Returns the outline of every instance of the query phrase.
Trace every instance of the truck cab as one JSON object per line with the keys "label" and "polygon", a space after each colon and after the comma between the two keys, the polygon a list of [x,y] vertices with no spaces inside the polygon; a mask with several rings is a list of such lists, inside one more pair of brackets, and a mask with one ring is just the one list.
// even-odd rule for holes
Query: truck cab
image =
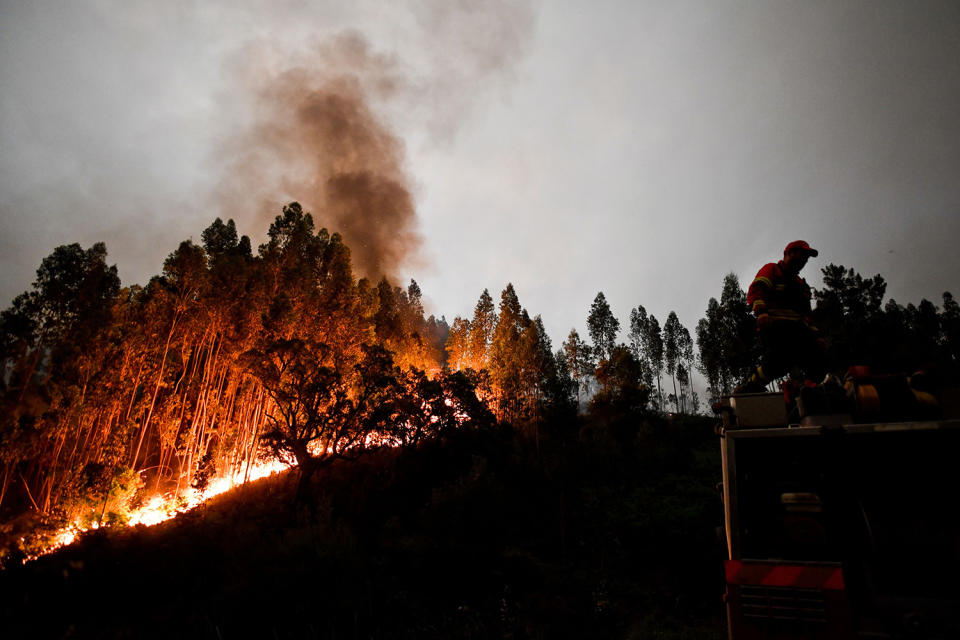
{"label": "truck cab", "polygon": [[960,419],[856,422],[853,414],[807,415],[790,425],[782,393],[730,396],[722,412],[721,446],[726,544],[726,599],[729,639],[960,638]]}

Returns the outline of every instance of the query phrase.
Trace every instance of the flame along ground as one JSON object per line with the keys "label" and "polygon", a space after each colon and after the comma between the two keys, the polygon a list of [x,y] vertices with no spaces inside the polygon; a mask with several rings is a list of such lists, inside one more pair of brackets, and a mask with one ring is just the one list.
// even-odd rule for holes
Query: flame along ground
{"label": "flame along ground", "polygon": [[[231,476],[225,476],[212,479],[204,489],[200,491],[192,487],[180,491],[178,496],[173,493],[168,493],[154,496],[132,512],[126,526],[134,526],[138,525],[151,526],[170,519],[177,515],[191,510],[213,497],[245,483],[267,477],[290,468],[290,466],[278,460],[273,460],[255,466],[251,466],[248,471],[239,471]],[[82,532],[92,529],[98,529],[100,525],[96,522],[89,526],[83,526],[77,521],[61,529],[53,538],[53,542],[39,553],[25,558],[25,563],[73,543]]]}
{"label": "flame along ground", "polygon": [[[191,510],[213,497],[247,482],[270,476],[296,465],[292,458],[287,461],[275,460],[266,461],[230,475],[212,479],[202,491],[192,487],[177,492],[155,495],[139,507],[131,512],[130,517],[125,526],[134,526],[138,525],[151,526],[170,519],[177,515]],[[23,562],[28,562],[71,544],[85,531],[99,528],[99,524],[95,522],[89,526],[85,526],[79,522],[74,522],[59,530],[53,538],[53,542],[37,554],[27,556]],[[369,433],[363,441],[363,447],[380,446],[396,447],[402,445],[399,440],[376,433]],[[467,419],[467,414],[458,411],[455,416],[461,422]],[[322,447],[315,445],[310,452],[316,455],[321,451]],[[453,406],[453,401],[446,397],[443,402],[448,406]],[[430,422],[436,422],[439,417],[431,415]]]}

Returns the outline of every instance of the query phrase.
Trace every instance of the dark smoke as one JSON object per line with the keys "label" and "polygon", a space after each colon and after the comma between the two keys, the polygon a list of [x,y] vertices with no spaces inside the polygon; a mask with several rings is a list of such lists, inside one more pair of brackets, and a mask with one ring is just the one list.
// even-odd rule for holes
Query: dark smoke
{"label": "dark smoke", "polygon": [[341,233],[350,247],[357,272],[374,278],[394,274],[420,247],[415,210],[404,165],[404,145],[371,108],[371,103],[390,97],[398,81],[392,75],[392,61],[371,54],[363,38],[352,32],[314,50],[300,65],[275,73],[261,68],[252,72],[254,102],[252,120],[246,132],[232,140],[228,148],[233,158],[227,185],[229,193],[228,201],[234,211],[256,206],[259,219],[271,219],[285,202],[297,200],[312,212],[318,225]]}
{"label": "dark smoke", "polygon": [[[247,120],[225,145],[229,169],[217,197],[225,215],[264,229],[283,204],[295,200],[311,211],[318,225],[341,233],[351,249],[356,270],[367,277],[397,276],[401,267],[422,264],[419,250],[422,245],[403,141],[389,128],[387,113],[404,119],[436,141],[448,141],[491,79],[508,78],[510,66],[521,56],[530,38],[534,12],[526,1],[480,4],[472,2],[427,2],[415,12],[416,35],[426,46],[427,56],[408,67],[396,57],[375,53],[362,35],[350,30],[304,52],[280,51],[278,46],[261,44],[248,47],[235,69],[253,100]],[[234,103],[225,110],[237,110]]]}
{"label": "dark smoke", "polygon": [[[284,205],[296,199],[315,215],[317,223],[348,235],[360,272],[391,272],[421,266],[415,203],[404,146],[394,130],[413,136],[409,144],[440,144],[454,136],[469,111],[477,109],[515,79],[511,69],[530,44],[535,12],[529,0],[402,0],[386,3],[287,0],[132,3],[119,0],[81,0],[65,3],[4,3],[0,22],[3,98],[0,108],[0,138],[4,150],[0,180],[0,308],[30,285],[37,265],[57,244],[105,242],[125,284],[147,281],[160,267],[167,252],[219,216],[236,219],[241,231],[262,242],[268,224]],[[352,32],[334,36],[348,28],[363,29],[373,44]]]}

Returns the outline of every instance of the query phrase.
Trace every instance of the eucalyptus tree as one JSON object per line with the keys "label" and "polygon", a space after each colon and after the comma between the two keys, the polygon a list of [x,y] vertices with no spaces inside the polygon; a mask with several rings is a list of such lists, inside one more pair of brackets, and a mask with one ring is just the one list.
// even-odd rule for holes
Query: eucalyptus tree
{"label": "eucalyptus tree", "polygon": [[755,318],[746,300],[746,294],[740,286],[737,276],[730,272],[724,277],[720,302],[722,323],[724,358],[727,369],[727,375],[731,381],[731,385],[749,375],[755,368],[760,355],[760,346],[757,334]]}
{"label": "eucalyptus tree", "polygon": [[533,421],[535,438],[539,441],[539,429],[545,413],[547,403],[554,399],[550,396],[558,387],[558,373],[550,339],[543,324],[541,316],[537,315],[522,328],[520,342],[519,364],[522,395],[526,417]]}
{"label": "eucalyptus tree", "polygon": [[730,389],[730,378],[727,373],[728,369],[724,361],[724,352],[721,308],[715,297],[709,299],[705,317],[700,319],[695,330],[699,354],[698,368],[707,380],[709,394],[714,400],[724,393],[728,393]]}
{"label": "eucalyptus tree", "polygon": [[[99,380],[113,350],[109,341],[114,303],[120,290],[116,267],[106,265],[106,245],[98,242],[85,251],[76,243],[58,247],[42,261],[31,290],[16,297],[13,306],[2,314],[2,338],[5,374],[0,435],[5,449],[3,495],[13,473],[19,476],[30,501],[39,511],[48,512],[58,486],[71,482],[78,472],[74,459],[64,462],[61,454],[80,444],[81,435],[93,423],[84,420],[84,405],[94,396],[101,399]],[[27,463],[25,473],[20,471],[21,462]]]}
{"label": "eucalyptus tree", "polygon": [[616,343],[617,334],[620,327],[620,323],[613,314],[602,291],[596,296],[591,306],[587,321],[588,330],[599,361],[609,358]]}
{"label": "eucalyptus tree", "polygon": [[575,329],[571,329],[570,333],[562,345],[562,350],[567,368],[574,382],[577,395],[578,405],[581,400],[581,390],[587,386],[589,378],[593,374],[596,364],[594,360],[594,353],[590,345],[583,341]]}
{"label": "eucalyptus tree", "polygon": [[628,346],[641,368],[642,381],[652,389],[654,374],[649,360],[650,326],[650,320],[645,309],[642,305],[638,305],[635,309],[631,309],[630,316],[630,326],[628,334]]}
{"label": "eucalyptus tree", "polygon": [[600,362],[596,371],[601,383],[601,389],[592,399],[590,405],[591,413],[604,420],[616,424],[628,417],[630,423],[636,423],[636,417],[646,406],[649,396],[649,389],[643,384],[641,367],[639,362],[628,347],[622,344],[616,346],[611,353],[611,357]]}
{"label": "eucalyptus tree", "polygon": [[[693,393],[692,380],[690,376],[691,371],[694,365],[694,344],[689,330],[680,323],[677,340],[678,356],[677,369],[681,384],[680,394],[681,402],[681,411],[685,413],[688,411],[686,403],[688,396],[692,401]],[[682,375],[680,370],[683,366]]]}
{"label": "eucalyptus tree", "polygon": [[469,360],[469,340],[471,328],[469,320],[457,316],[454,321],[449,331],[445,346],[447,354],[447,364],[451,370],[456,371],[467,368]]}
{"label": "eucalyptus tree", "polygon": [[662,409],[663,396],[661,383],[664,364],[664,341],[660,323],[654,315],[650,313],[647,328],[647,341],[645,347],[649,364],[650,363],[651,371],[657,382],[657,408]]}
{"label": "eucalyptus tree", "polygon": [[960,307],[950,292],[942,293],[943,304],[941,314],[942,346],[949,369],[956,375],[960,372]]}
{"label": "eucalyptus tree", "polygon": [[698,321],[695,331],[699,357],[697,367],[705,376],[713,399],[730,392],[735,384],[755,368],[759,355],[755,321],[746,301],[746,297],[735,274],[731,273],[724,277],[720,301],[712,297],[708,302],[705,317]]}
{"label": "eucalyptus tree", "polygon": [[470,336],[468,354],[468,367],[478,371],[489,367],[489,351],[497,322],[497,317],[494,304],[488,290],[484,289],[479,298],[474,310],[473,318],[470,322]]}
{"label": "eucalyptus tree", "polygon": [[675,312],[671,311],[668,316],[663,329],[664,356],[666,368],[666,373],[671,376],[673,384],[673,394],[676,411],[680,411],[679,399],[677,394],[676,381],[676,368],[681,356],[681,325]]}
{"label": "eucalyptus tree", "polygon": [[489,349],[489,370],[498,400],[498,417],[502,420],[511,420],[520,416],[522,387],[521,370],[521,335],[531,321],[521,306],[513,285],[509,282],[501,294],[497,319]]}
{"label": "eucalyptus tree", "polygon": [[403,391],[389,352],[378,346],[362,346],[362,353],[351,368],[336,366],[331,345],[320,342],[283,338],[267,342],[262,349],[253,349],[244,354],[243,359],[251,373],[259,380],[272,402],[272,409],[267,415],[270,426],[260,438],[279,459],[296,463],[300,474],[300,489],[306,487],[315,471],[337,459],[355,459],[367,450],[368,438],[373,433],[384,435],[399,426],[397,403]]}
{"label": "eucalyptus tree", "polygon": [[438,319],[432,313],[426,320],[424,325],[425,337],[429,345],[430,351],[430,356],[435,363],[437,371],[447,367],[447,359],[446,344],[451,331],[451,327],[442,314]]}

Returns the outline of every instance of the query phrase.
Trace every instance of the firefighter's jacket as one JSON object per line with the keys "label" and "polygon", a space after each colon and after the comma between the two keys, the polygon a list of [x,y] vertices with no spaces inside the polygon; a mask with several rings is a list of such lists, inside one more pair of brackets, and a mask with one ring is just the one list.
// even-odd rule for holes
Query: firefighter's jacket
{"label": "firefighter's jacket", "polygon": [[747,294],[747,301],[756,317],[767,313],[773,319],[801,322],[809,325],[811,317],[811,290],[804,279],[795,274],[790,274],[786,269],[784,263],[781,261],[777,263],[769,263],[762,267],[749,287]]}

